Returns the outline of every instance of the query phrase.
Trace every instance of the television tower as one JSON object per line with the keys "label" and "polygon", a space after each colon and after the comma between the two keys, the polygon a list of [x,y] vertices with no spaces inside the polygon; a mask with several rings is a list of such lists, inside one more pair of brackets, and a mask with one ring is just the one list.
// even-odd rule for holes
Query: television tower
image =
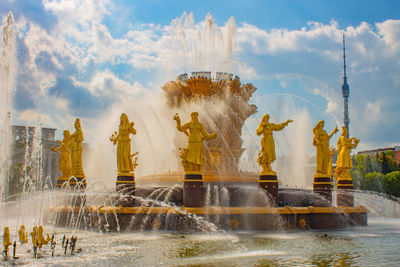
{"label": "television tower", "polygon": [[343,79],[342,90],[342,94],[344,101],[344,121],[343,119],[344,125],[348,131],[347,137],[349,137],[349,124],[350,122],[348,110],[349,87],[349,86],[347,83],[346,68],[346,64],[345,45],[345,36],[343,33]]}

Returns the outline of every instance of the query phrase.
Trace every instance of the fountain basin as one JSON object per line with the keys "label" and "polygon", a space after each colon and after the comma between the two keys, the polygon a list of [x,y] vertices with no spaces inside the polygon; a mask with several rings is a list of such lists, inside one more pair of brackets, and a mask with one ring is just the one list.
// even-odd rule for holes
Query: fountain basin
{"label": "fountain basin", "polygon": [[[190,232],[207,231],[210,223],[224,230],[266,231],[287,230],[330,229],[340,229],[352,226],[367,226],[367,210],[364,206],[354,207],[268,207],[220,207],[214,206],[197,208],[177,207],[137,207],[89,206],[84,208],[64,206],[50,208],[50,215],[58,227],[74,226],[89,230],[110,231],[118,231],[161,230],[177,232]],[[202,228],[202,224],[208,227]]]}

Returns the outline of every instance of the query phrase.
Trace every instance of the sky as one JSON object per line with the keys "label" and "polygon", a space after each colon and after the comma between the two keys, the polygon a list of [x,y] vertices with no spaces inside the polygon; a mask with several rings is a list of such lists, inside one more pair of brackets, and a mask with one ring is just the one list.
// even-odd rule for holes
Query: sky
{"label": "sky", "polygon": [[[71,0],[1,0],[0,17],[4,26],[8,13],[12,12],[15,19],[17,71],[12,103],[12,123],[17,124],[33,124],[38,120],[46,127],[73,130],[74,119],[80,116],[86,135],[86,140],[92,144],[105,137],[99,131],[116,129],[121,111],[141,116],[141,120],[146,121],[146,114],[140,113],[142,104],[157,106],[162,104],[162,85],[166,82],[174,79],[181,73],[202,70],[208,66],[215,71],[229,71],[239,76],[242,83],[251,83],[258,89],[249,102],[258,105],[258,112],[246,122],[244,134],[249,134],[251,140],[244,144],[250,146],[259,141],[253,132],[264,113],[270,113],[272,122],[281,122],[290,117],[303,121],[296,131],[286,134],[285,138],[305,137],[307,153],[313,153],[312,140],[312,127],[320,120],[325,120],[326,131],[343,126],[343,100],[340,92],[343,77],[342,36],[346,36],[347,75],[350,88],[349,110],[350,116],[350,135],[361,139],[358,150],[400,145],[400,122],[398,115],[400,102],[400,1],[392,1],[317,0],[301,1],[189,1]],[[203,62],[194,55],[207,57],[209,61]],[[207,26],[212,24],[212,34],[208,36]],[[208,43],[213,38],[212,50]]]}

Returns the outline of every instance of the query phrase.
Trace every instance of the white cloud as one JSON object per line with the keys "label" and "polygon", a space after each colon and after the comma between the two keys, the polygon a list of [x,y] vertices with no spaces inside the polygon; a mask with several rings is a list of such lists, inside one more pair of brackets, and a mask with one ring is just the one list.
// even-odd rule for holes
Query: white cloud
{"label": "white cloud", "polygon": [[246,80],[256,80],[259,78],[259,74],[257,73],[256,69],[250,66],[244,62],[236,61],[234,61],[233,64],[233,71],[239,75],[241,79]]}
{"label": "white cloud", "polygon": [[101,21],[105,14],[109,14],[107,7],[110,5],[110,1],[106,0],[89,0],[85,1],[75,0],[43,0],[43,5],[45,9],[50,11],[56,15],[61,22],[60,25],[64,26],[69,25],[74,26],[79,25],[83,27],[88,27],[91,23],[95,22],[96,23]]}
{"label": "white cloud", "polygon": [[[21,71],[28,76],[33,86],[27,89],[38,108],[54,100],[55,96],[46,96],[49,90],[60,78],[73,81],[73,85],[86,92],[86,97],[100,99],[101,105],[114,105],[119,98],[126,96],[133,97],[148,92],[142,84],[151,84],[156,88],[168,80],[174,79],[180,73],[203,69],[231,71],[239,75],[244,82],[253,82],[257,88],[262,79],[275,78],[286,91],[313,104],[308,96],[321,96],[324,100],[325,114],[311,114],[316,117],[331,117],[340,124],[343,106],[340,93],[341,79],[341,52],[342,33],[346,33],[349,86],[351,91],[350,110],[352,132],[367,142],[379,140],[379,133],[371,133],[370,129],[390,127],[399,129],[400,125],[393,116],[400,100],[399,92],[400,62],[400,20],[388,20],[376,24],[376,29],[367,23],[341,29],[335,21],[325,24],[318,22],[310,22],[302,28],[291,30],[282,28],[264,29],[245,23],[235,26],[232,20],[222,26],[216,25],[210,16],[198,23],[194,22],[193,15],[185,14],[169,25],[143,24],[115,37],[104,21],[105,17],[112,19],[112,5],[111,1],[44,0],[43,4],[46,10],[57,17],[58,24],[47,30],[21,16],[15,25],[28,50],[29,60]],[[66,96],[57,95],[59,105],[49,105],[63,113],[76,95]],[[131,72],[129,81],[111,67],[124,63]],[[48,55],[49,70],[41,69],[37,61],[44,52]],[[373,112],[374,117],[385,118],[380,120],[366,120],[358,113]],[[386,120],[395,121],[392,125],[384,124]],[[292,90],[303,86],[303,92]],[[150,77],[140,77],[144,72]]]}
{"label": "white cloud", "polygon": [[134,96],[138,96],[148,91],[148,89],[146,89],[138,82],[131,84],[119,78],[113,73],[107,70],[101,72],[97,72],[89,82],[82,82],[72,78],[75,85],[83,88],[87,88],[94,96],[110,97],[115,96],[121,96],[121,98],[131,97]]}
{"label": "white cloud", "polygon": [[239,50],[243,50],[245,45],[250,45],[256,54],[264,54],[268,53],[273,54],[284,51],[309,51],[327,53],[330,47],[320,45],[326,40],[339,40],[341,33],[338,29],[338,25],[334,20],[328,26],[317,22],[308,22],[308,28],[304,27],[299,30],[277,29],[272,29],[268,31],[260,29],[255,26],[245,23],[237,29],[238,33],[238,40]]}
{"label": "white cloud", "polygon": [[400,21],[398,20],[387,20],[381,23],[377,23],[376,26],[378,28],[378,32],[382,37],[386,44],[394,50],[399,49],[400,43]]}
{"label": "white cloud", "polygon": [[39,122],[43,125],[53,125],[55,124],[48,114],[43,113],[38,110],[32,109],[28,109],[21,112],[17,113],[17,117],[15,119],[26,122],[29,125],[33,125],[31,124]]}
{"label": "white cloud", "polygon": [[[350,122],[351,133],[361,138],[362,142],[391,144],[399,140],[393,137],[392,131],[400,129],[400,124],[395,115],[400,103],[400,86],[398,80],[400,76],[400,20],[387,20],[376,24],[377,31],[369,24],[364,22],[357,26],[349,26],[344,30],[339,28],[336,22],[325,25],[321,23],[313,22],[299,30],[277,29],[264,30],[248,24],[243,24],[238,29],[238,52],[243,59],[248,54],[257,54],[261,60],[253,60],[257,65],[266,66],[276,73],[282,87],[290,90],[290,86],[297,82],[304,84],[307,91],[324,97],[326,101],[326,114],[319,114],[320,119],[331,113],[338,124],[342,124],[343,114],[343,101],[341,95],[341,82],[342,34],[346,34],[347,73],[350,90]],[[265,64],[259,63],[266,58],[269,60]]]}

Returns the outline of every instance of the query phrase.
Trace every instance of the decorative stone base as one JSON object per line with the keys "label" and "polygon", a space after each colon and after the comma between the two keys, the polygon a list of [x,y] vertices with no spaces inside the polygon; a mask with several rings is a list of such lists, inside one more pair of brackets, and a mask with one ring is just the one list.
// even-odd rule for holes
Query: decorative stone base
{"label": "decorative stone base", "polygon": [[352,183],[352,180],[338,180],[337,183],[337,206],[355,207],[354,206],[354,195],[353,191],[354,187]]}
{"label": "decorative stone base", "polygon": [[[50,210],[49,216],[57,218],[56,225],[62,227],[77,226],[83,229],[98,231],[120,231],[125,232],[146,230],[151,231],[167,231],[195,233],[203,230],[207,232],[210,229],[201,227],[206,225],[204,221],[212,222],[220,229],[229,231],[233,230],[246,231],[275,231],[292,230],[329,229],[341,229],[353,226],[367,226],[367,210],[363,207],[281,207],[277,208],[269,207],[205,207],[176,209],[175,207],[101,207],[87,207],[83,209],[67,207],[56,207]],[[195,214],[197,218],[190,217],[186,214]],[[199,218],[202,222],[199,226]]]}
{"label": "decorative stone base", "polygon": [[204,202],[205,190],[203,185],[202,176],[201,174],[185,174],[183,185],[183,206],[186,207],[202,207],[204,206]]}
{"label": "decorative stone base", "polygon": [[332,182],[331,177],[314,177],[313,187],[314,197],[314,201],[313,199],[314,206],[319,207],[330,207],[332,204],[332,190],[333,186]]}
{"label": "decorative stone base", "polygon": [[277,176],[275,175],[260,175],[259,178],[259,187],[263,189],[267,192],[271,199],[271,205],[276,207],[279,206],[278,193],[279,189],[278,187],[278,183]]}
{"label": "decorative stone base", "polygon": [[117,177],[116,186],[116,190],[119,195],[118,199],[117,200],[117,206],[121,206],[125,207],[130,206],[134,206],[135,202],[134,198],[131,197],[135,195],[135,180],[133,175],[126,176],[122,176],[118,175]]}
{"label": "decorative stone base", "polygon": [[[58,178],[56,186],[57,188],[61,188],[66,185],[65,184],[66,182],[69,184],[70,188],[76,189],[85,189],[87,185],[86,178],[84,177],[72,177],[69,179],[63,178],[65,177],[61,177],[59,178]],[[78,184],[78,188],[77,187]]]}

